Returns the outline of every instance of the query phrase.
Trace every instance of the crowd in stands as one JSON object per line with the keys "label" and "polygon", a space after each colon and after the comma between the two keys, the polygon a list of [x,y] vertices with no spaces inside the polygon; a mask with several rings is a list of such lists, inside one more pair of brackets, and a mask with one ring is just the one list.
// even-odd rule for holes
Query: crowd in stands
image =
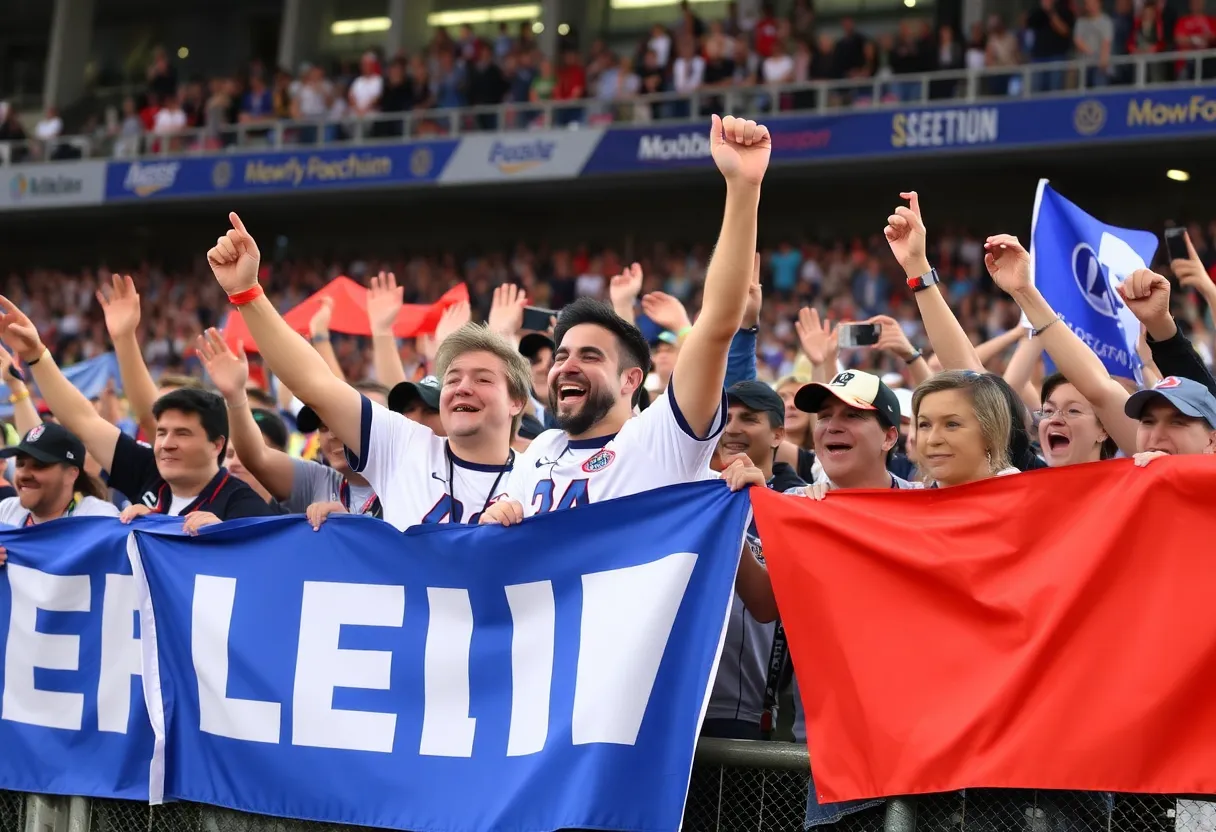
{"label": "crowd in stands", "polygon": [[[494,37],[481,37],[469,26],[434,30],[426,46],[411,54],[368,53],[359,60],[273,69],[258,61],[229,77],[188,77],[162,48],[155,51],[143,90],[123,101],[121,111],[88,121],[81,132],[122,156],[136,153],[143,147],[187,147],[180,133],[193,130],[188,146],[215,149],[238,141],[234,126],[243,125],[255,140],[264,135],[255,128],[287,120],[329,122],[326,126],[293,131],[289,139],[304,144],[337,139],[359,129],[381,138],[403,135],[404,125],[393,120],[359,126],[360,120],[472,106],[573,101],[584,103],[554,112],[556,123],[630,121],[691,115],[688,103],[628,104],[637,95],[658,93],[689,94],[755,86],[858,79],[858,86],[831,92],[830,105],[865,104],[877,97],[886,102],[951,98],[963,89],[960,80],[938,79],[928,85],[898,80],[912,73],[1010,68],[1010,75],[990,74],[983,79],[983,94],[1020,95],[1023,79],[1012,70],[1026,64],[1084,60],[1087,87],[1131,83],[1134,69],[1110,64],[1112,56],[1209,49],[1216,45],[1216,22],[1205,0],[1186,0],[1186,6],[1162,0],[1117,0],[1107,9],[1101,0],[1044,0],[1014,21],[995,14],[962,33],[943,25],[935,31],[929,19],[912,10],[892,28],[869,32],[849,18],[823,25],[810,0],[798,0],[780,12],[768,1],[754,17],[741,16],[733,2],[725,19],[705,20],[686,2],[671,25],[655,24],[632,49],[615,49],[599,38],[581,50],[565,39],[559,55],[544,55],[528,21],[513,32],[505,22]],[[502,120],[492,112],[466,118],[461,130],[521,128],[543,122],[542,110],[520,106]],[[65,157],[79,151],[53,143],[65,126],[53,108],[36,127],[34,152]],[[756,106],[786,109],[816,106],[814,91],[755,98]],[[1078,75],[1051,68],[1030,76],[1038,92],[1076,86]],[[1186,79],[1195,73],[1192,64],[1165,62],[1150,67],[1146,80]],[[451,124],[435,114],[410,125],[415,135],[447,131]],[[0,109],[0,141],[25,139],[25,130]],[[723,103],[711,93],[701,103],[706,113]],[[1203,77],[1216,77],[1216,64],[1199,68]]]}
{"label": "crowd in stands", "polygon": [[[513,251],[461,252],[386,255],[348,263],[307,260],[286,261],[267,268],[268,290],[278,310],[287,312],[340,274],[364,283],[381,270],[393,272],[404,289],[405,303],[429,303],[461,281],[469,287],[472,318],[486,319],[496,286],[509,282],[521,286],[534,306],[558,310],[580,296],[610,299],[610,280],[636,260],[644,276],[640,293],[661,292],[683,307],[676,314],[696,318],[711,247],[704,243],[662,245],[626,254],[617,248],[550,248],[520,243]],[[209,327],[224,325],[222,293],[208,277],[206,264],[199,260],[193,269],[167,269],[155,264],[112,263],[72,274],[46,270],[8,275],[2,292],[26,309],[59,362],[65,366],[112,349],[94,292],[110,280],[110,266],[132,274],[143,301],[142,338],[145,359],[155,374],[198,374],[201,368],[194,354],[195,338]],[[918,311],[903,289],[898,267],[880,234],[830,241],[784,240],[762,250],[762,278],[766,295],[758,357],[759,376],[770,381],[793,373],[804,346],[793,324],[801,308],[810,306],[823,321],[866,320],[878,315],[888,317],[916,348],[925,344]],[[933,261],[946,280],[951,305],[973,343],[984,343],[1018,329],[1019,310],[985,273],[981,238],[964,230],[947,229],[933,241]],[[1216,330],[1202,293],[1180,293],[1175,299],[1179,321],[1209,363],[1216,352]],[[337,357],[348,379],[374,376],[371,344],[366,339],[333,334]],[[844,357],[850,366],[904,374],[906,367],[895,353],[855,349]],[[1216,220],[1206,227],[1193,223],[1188,231],[1208,272],[1216,279]],[[429,369],[416,345],[410,339],[402,343],[402,357],[412,377],[422,378]],[[681,324],[665,319],[655,324],[676,331]],[[1004,350],[996,351],[994,367],[1000,368]]]}

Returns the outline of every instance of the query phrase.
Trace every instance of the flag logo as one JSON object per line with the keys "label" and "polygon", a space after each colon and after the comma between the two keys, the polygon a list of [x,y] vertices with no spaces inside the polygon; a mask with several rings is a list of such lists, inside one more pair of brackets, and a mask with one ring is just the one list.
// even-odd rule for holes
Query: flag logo
{"label": "flag logo", "polygon": [[1180,382],[1179,378],[1172,376],[1163,379],[1155,385],[1154,389],[1160,390],[1161,389],[1168,389],[1175,388],[1180,386]]}
{"label": "flag logo", "polygon": [[1084,299],[1091,308],[1104,316],[1117,319],[1118,315],[1116,301],[1097,253],[1088,243],[1080,243],[1074,250],[1072,261],[1073,275]]}

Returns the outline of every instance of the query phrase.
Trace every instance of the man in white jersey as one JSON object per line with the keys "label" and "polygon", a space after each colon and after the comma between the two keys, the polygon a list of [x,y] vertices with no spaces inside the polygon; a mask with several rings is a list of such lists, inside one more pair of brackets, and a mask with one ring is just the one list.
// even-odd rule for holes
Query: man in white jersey
{"label": "man in white jersey", "polygon": [[235,212],[229,216],[233,227],[207,254],[216,278],[241,313],[270,369],[347,447],[352,471],[364,477],[382,503],[384,520],[401,529],[422,523],[476,522],[478,513],[503,493],[513,459],[511,444],[529,394],[530,375],[527,363],[509,342],[480,325],[468,324],[445,339],[436,353],[436,375],[442,385],[439,414],[448,439],[437,437],[432,430],[371,401],[329,371],[322,357],[281,318],[258,284],[259,249]]}
{"label": "man in white jersey", "polygon": [[621,318],[608,303],[582,298],[561,311],[554,331],[555,357],[548,376],[550,405],[559,429],[543,432],[518,459],[507,486],[508,499],[497,502],[482,515],[481,521],[511,525],[530,515],[611,499],[687,481],[713,477],[708,465],[725,419],[723,384],[729,347],[741,321],[753,272],[760,186],[769,161],[770,143],[768,129],[749,120],[713,116],[710,137],[713,156],[727,183],[726,209],[719,240],[707,273],[700,316],[681,348],[668,390],[635,418],[632,411],[649,363],[649,346],[637,327]]}

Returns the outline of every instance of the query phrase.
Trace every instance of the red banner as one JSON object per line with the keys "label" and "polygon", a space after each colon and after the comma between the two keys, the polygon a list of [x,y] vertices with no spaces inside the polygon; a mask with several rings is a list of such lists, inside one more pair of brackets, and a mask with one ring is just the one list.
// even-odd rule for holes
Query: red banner
{"label": "red banner", "polygon": [[986,787],[1213,794],[1216,786],[1216,456],[1160,458],[1142,470],[1123,460],[1032,472],[944,490],[835,492],[820,503],[752,488],[754,510],[807,714],[808,742],[820,802]]}
{"label": "red banner", "polygon": [[[367,289],[349,278],[341,275],[287,312],[283,317],[296,331],[308,336],[309,323],[320,307],[322,297],[333,298],[334,306],[330,326],[330,331],[351,335],[370,336],[370,325],[366,308]],[[457,303],[469,301],[467,286],[461,283],[449,290],[434,304],[404,304],[394,324],[394,334],[401,339],[434,332],[444,310]],[[246,352],[258,352],[257,347],[239,311],[233,309],[224,328],[225,341],[232,346],[243,341]]]}

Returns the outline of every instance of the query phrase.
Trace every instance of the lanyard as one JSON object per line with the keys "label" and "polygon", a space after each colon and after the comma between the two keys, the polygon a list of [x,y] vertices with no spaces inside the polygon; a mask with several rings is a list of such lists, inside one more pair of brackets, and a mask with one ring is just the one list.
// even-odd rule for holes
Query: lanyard
{"label": "lanyard", "polygon": [[[76,493],[73,497],[60,517],[66,517],[71,516],[77,506],[80,494]],[[23,526],[28,527],[38,524],[35,521],[32,513],[28,513]]]}
{"label": "lanyard", "polygon": [[[380,518],[382,513],[379,503],[379,497],[373,492],[357,513],[360,514],[371,514],[375,517]],[[348,481],[343,480],[339,488],[339,500],[349,513],[350,507],[351,488]]]}
{"label": "lanyard", "polygon": [[[509,454],[505,464],[500,470],[489,491],[479,514],[484,512],[490,506],[504,473],[511,468],[514,457],[514,451],[509,449]],[[454,458],[449,445],[445,442],[445,449],[448,465],[448,475],[445,491],[453,507],[456,502],[454,491]]]}

